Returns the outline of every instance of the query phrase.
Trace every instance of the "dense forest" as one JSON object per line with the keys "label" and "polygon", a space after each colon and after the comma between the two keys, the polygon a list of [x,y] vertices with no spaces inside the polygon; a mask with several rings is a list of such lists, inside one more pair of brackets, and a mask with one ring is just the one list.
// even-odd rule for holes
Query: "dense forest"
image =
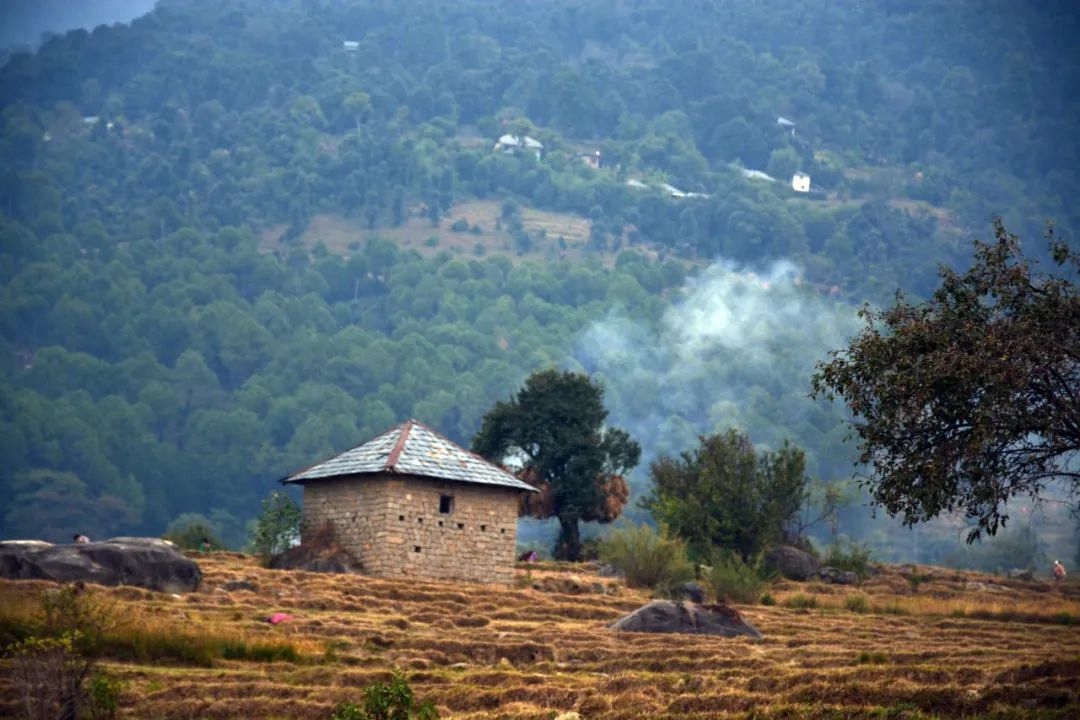
{"label": "dense forest", "polygon": [[[613,421],[641,440],[646,457],[684,450],[699,434],[735,425],[769,447],[789,439],[807,451],[813,476],[828,480],[852,475],[838,408],[807,399],[812,364],[843,343],[861,302],[885,302],[898,287],[918,298],[931,291],[938,262],[962,266],[996,214],[1037,253],[1047,219],[1068,239],[1080,225],[1076,120],[1080,115],[1080,65],[1070,60],[1079,20],[1070,3],[826,2],[496,1],[160,0],[152,12],[131,22],[49,37],[36,51],[9,53],[0,77],[0,535],[65,539],[76,529],[93,534],[159,534],[184,514],[199,513],[234,547],[275,479],[414,416],[467,447],[484,413],[538,367],[584,368],[604,384]],[[585,223],[580,238],[544,231],[526,221],[528,212]],[[485,202],[498,209],[488,223],[451,218],[457,210]],[[330,218],[351,231],[345,242],[331,242],[317,230]],[[505,135],[536,140],[537,150],[495,143]],[[402,229],[420,224],[425,242],[399,243]],[[796,172],[811,177],[809,193],[792,187]]]}

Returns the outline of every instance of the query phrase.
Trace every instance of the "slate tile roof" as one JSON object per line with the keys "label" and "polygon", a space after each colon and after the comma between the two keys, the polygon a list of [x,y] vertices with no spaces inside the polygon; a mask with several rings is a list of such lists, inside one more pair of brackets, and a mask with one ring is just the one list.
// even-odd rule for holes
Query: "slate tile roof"
{"label": "slate tile roof", "polygon": [[369,441],[322,462],[297,472],[281,481],[302,484],[308,481],[344,476],[384,473],[406,474],[444,480],[505,487],[513,489],[537,492],[536,488],[523,482],[510,473],[469,452],[415,420],[410,420]]}

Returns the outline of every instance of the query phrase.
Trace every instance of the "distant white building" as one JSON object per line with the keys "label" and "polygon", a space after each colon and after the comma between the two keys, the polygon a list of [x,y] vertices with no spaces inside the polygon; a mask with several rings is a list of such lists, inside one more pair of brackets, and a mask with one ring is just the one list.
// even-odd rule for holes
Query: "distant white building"
{"label": "distant white building", "polygon": [[797,192],[801,192],[805,193],[810,191],[811,183],[811,177],[807,174],[798,172],[793,175],[791,182],[792,189]]}
{"label": "distant white building", "polygon": [[541,142],[528,136],[521,137],[508,134],[504,134],[498,140],[495,145],[494,150],[510,154],[522,149],[533,151],[537,160],[540,159],[544,146]]}
{"label": "distant white building", "polygon": [[777,125],[778,125],[786,130],[790,129],[793,138],[795,134],[795,129],[796,123],[782,116],[778,116],[777,121]]}
{"label": "distant white building", "polygon": [[354,53],[358,51],[359,47],[359,41],[343,41],[343,48],[345,52]]}

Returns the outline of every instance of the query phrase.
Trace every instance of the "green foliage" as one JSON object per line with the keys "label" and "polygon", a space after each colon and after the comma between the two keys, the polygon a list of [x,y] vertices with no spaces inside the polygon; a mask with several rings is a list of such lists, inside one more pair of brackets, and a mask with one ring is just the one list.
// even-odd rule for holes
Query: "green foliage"
{"label": "green foliage", "polygon": [[430,703],[419,704],[415,701],[411,687],[402,673],[395,671],[389,683],[377,682],[365,688],[363,706],[350,702],[343,702],[336,706],[332,715],[332,720],[437,720],[438,714],[434,706]]}
{"label": "green foliage", "polygon": [[855,572],[860,579],[864,579],[869,575],[871,553],[870,549],[865,545],[844,538],[827,547],[822,564],[839,570]]}
{"label": "green foliage", "polygon": [[855,595],[849,596],[845,599],[845,609],[860,614],[868,612],[870,608],[870,606],[866,596],[862,595]]}
{"label": "green foliage", "polygon": [[785,599],[782,603],[783,606],[794,609],[815,609],[817,606],[817,600],[816,596],[799,593]]}
{"label": "green foliage", "polygon": [[5,648],[5,653],[11,657],[11,672],[27,717],[51,717],[76,718],[85,711],[93,718],[114,718],[120,688],[118,684],[95,672],[96,658],[101,651],[103,636],[115,626],[115,617],[110,608],[80,583],[42,592],[36,615],[30,623],[29,635]]}
{"label": "green foliage", "polygon": [[983,533],[994,535],[1008,518],[1004,503],[1017,496],[1043,497],[1049,478],[1059,478],[1071,488],[1080,488],[1080,473],[1068,464],[1080,449],[1080,386],[1074,349],[1080,345],[1080,294],[1074,278],[1080,267],[1080,255],[1051,234],[1051,251],[1058,273],[1041,273],[1022,252],[1019,241],[998,219],[994,223],[995,242],[975,244],[974,264],[962,273],[943,267],[940,287],[923,303],[909,303],[902,294],[886,310],[862,309],[865,328],[845,349],[834,352],[831,361],[820,364],[812,382],[815,394],[842,398],[854,415],[851,426],[859,442],[859,461],[873,468],[871,484],[874,501],[909,525],[958,510],[977,522],[967,538],[971,543]]}
{"label": "green foliage", "polygon": [[100,671],[96,671],[91,675],[87,684],[87,694],[90,710],[89,715],[92,720],[115,720],[120,706],[120,700],[126,687],[126,682]]}
{"label": "green foliage", "polygon": [[766,568],[763,555],[759,554],[749,562],[743,560],[739,553],[719,551],[714,554],[709,569],[704,578],[714,597],[720,600],[737,603],[754,603],[763,597],[765,589],[775,580],[775,575]]}
{"label": "green foliage", "polygon": [[611,565],[623,575],[628,586],[649,588],[669,596],[678,585],[693,580],[695,575],[694,568],[687,557],[685,540],[670,537],[663,527],[659,533],[649,526],[642,524],[613,529],[600,543],[600,559]]}
{"label": "green foliage", "polygon": [[264,500],[262,506],[262,513],[254,522],[250,532],[249,544],[251,551],[258,555],[265,561],[291,547],[300,537],[300,526],[302,519],[302,509],[286,492],[274,491]]}
{"label": "green foliage", "polygon": [[499,464],[512,457],[524,460],[524,467],[518,475],[542,491],[536,496],[527,498],[528,512],[537,517],[558,517],[560,524],[560,534],[554,555],[559,560],[579,560],[582,555],[579,521],[611,522],[618,517],[629,494],[623,476],[638,464],[641,448],[623,429],[603,426],[608,413],[603,402],[603,386],[583,374],[548,369],[534,372],[510,401],[497,403],[484,417],[481,429],[473,439],[472,451]]}
{"label": "green foliage", "polygon": [[697,558],[708,557],[716,547],[735,551],[745,560],[751,559],[765,547],[780,540],[786,527],[794,519],[802,504],[807,483],[804,453],[786,442],[779,451],[757,453],[748,436],[731,429],[725,433],[699,437],[699,446],[693,452],[684,452],[677,458],[662,455],[649,466],[654,488],[642,504],[678,536],[686,539]]}
{"label": "green foliage", "polygon": [[185,513],[178,517],[170,523],[163,537],[184,550],[205,550],[213,548],[220,549],[224,547],[213,528],[213,523],[202,515],[195,513]]}

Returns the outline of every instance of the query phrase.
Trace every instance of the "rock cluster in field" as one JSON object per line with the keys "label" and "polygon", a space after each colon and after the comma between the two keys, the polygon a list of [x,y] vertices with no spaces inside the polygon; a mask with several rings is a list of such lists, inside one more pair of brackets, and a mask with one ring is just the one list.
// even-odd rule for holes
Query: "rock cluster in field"
{"label": "rock cluster in field", "polygon": [[617,621],[609,627],[614,630],[630,632],[702,634],[727,637],[746,636],[761,639],[763,635],[747,621],[734,609],[725,605],[702,605],[690,602],[658,600],[651,602]]}
{"label": "rock cluster in field", "polygon": [[79,581],[112,586],[124,585],[171,593],[193,592],[199,587],[202,576],[199,566],[184,555],[170,542],[154,538],[121,537],[99,542],[55,545],[39,541],[0,541],[0,577],[14,580],[35,579],[69,582]]}

